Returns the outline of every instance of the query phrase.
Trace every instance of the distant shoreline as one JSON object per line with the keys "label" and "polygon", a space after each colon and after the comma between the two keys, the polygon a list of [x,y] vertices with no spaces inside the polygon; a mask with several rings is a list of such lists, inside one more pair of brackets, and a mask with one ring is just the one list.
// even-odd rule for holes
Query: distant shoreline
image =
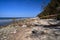
{"label": "distant shoreline", "polygon": [[8,21],[0,22],[0,26],[6,26],[13,22],[13,19],[12,21]]}
{"label": "distant shoreline", "polygon": [[15,19],[11,18],[1,18],[0,21],[0,26],[6,26],[10,24],[11,22],[12,24],[14,20],[17,21],[22,19],[26,19],[24,18],[19,18]]}

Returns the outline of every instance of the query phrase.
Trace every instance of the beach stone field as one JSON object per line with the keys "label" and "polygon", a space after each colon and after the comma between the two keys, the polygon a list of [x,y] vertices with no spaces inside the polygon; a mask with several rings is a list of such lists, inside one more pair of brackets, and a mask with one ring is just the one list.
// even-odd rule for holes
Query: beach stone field
{"label": "beach stone field", "polygon": [[6,26],[2,26],[0,29],[0,40],[60,40],[60,20],[52,19],[41,19],[37,17],[35,18],[28,18],[20,20],[13,22]]}

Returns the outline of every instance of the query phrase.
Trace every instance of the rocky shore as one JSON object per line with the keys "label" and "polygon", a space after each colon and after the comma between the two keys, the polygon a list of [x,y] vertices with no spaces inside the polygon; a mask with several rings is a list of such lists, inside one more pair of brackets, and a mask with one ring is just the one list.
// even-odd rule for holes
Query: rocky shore
{"label": "rocky shore", "polygon": [[0,28],[0,40],[60,40],[60,20],[52,19],[41,19],[37,17],[35,18],[29,18],[21,20],[19,20],[10,24],[5,27]]}

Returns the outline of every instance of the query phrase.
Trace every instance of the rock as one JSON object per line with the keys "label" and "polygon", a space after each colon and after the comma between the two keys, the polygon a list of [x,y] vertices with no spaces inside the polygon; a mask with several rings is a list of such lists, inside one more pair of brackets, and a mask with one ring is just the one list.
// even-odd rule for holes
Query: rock
{"label": "rock", "polygon": [[60,21],[56,20],[48,20],[48,23],[51,25],[59,25]]}
{"label": "rock", "polygon": [[59,20],[51,19],[40,19],[39,23],[42,25],[60,25],[60,21]]}
{"label": "rock", "polygon": [[22,27],[27,27],[27,25],[22,25]]}
{"label": "rock", "polygon": [[42,25],[49,25],[48,21],[44,19],[42,19],[38,22]]}

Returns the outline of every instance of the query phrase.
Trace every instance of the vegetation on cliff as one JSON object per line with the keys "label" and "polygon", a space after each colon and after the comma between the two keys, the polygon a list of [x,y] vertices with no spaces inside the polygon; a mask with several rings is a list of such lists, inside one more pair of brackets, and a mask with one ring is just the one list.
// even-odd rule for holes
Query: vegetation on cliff
{"label": "vegetation on cliff", "polygon": [[44,12],[43,10],[40,14],[36,15],[41,18],[53,18],[60,19],[60,0],[51,0],[49,4],[44,8]]}

